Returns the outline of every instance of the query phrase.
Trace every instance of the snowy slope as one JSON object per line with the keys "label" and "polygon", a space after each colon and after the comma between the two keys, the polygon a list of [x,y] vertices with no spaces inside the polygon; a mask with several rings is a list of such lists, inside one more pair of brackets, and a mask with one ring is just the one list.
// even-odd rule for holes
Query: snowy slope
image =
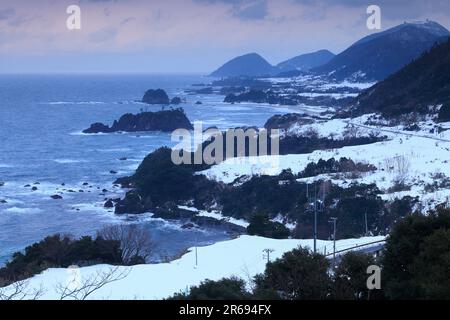
{"label": "snowy slope", "polygon": [[[439,134],[429,132],[429,128],[433,124],[425,122],[420,124],[423,129],[417,132],[403,131],[401,127],[368,126],[363,124],[369,115],[361,117],[350,121],[358,127],[358,136],[368,135],[372,132],[387,136],[390,140],[368,145],[354,146],[328,150],[320,150],[307,154],[257,157],[249,158],[229,159],[202,172],[210,179],[230,183],[241,176],[266,175],[276,175],[287,169],[291,169],[293,173],[299,173],[311,162],[316,162],[321,159],[326,160],[333,158],[338,159],[342,157],[350,158],[356,162],[368,163],[377,167],[377,171],[366,173],[354,180],[344,175],[324,175],[304,180],[309,181],[316,179],[330,179],[335,183],[342,186],[348,185],[352,182],[369,183],[375,183],[385,193],[383,197],[388,200],[407,195],[420,197],[425,208],[450,200],[450,188],[442,188],[431,192],[424,190],[426,186],[438,181],[437,176],[442,180],[450,177],[450,131],[446,131]],[[292,126],[287,133],[300,135],[313,127],[320,136],[325,137],[332,135],[335,139],[342,138],[342,133],[350,119],[335,119],[328,121],[320,121],[312,125]],[[405,181],[407,185],[411,186],[411,190],[397,193],[390,193],[388,189],[392,187],[399,176],[396,159],[400,159],[405,167]],[[449,124],[441,124],[445,129]]]}
{"label": "snowy slope", "polygon": [[[177,260],[168,263],[141,265],[130,267],[119,267],[128,274],[124,279],[108,284],[90,296],[90,299],[162,299],[195,285],[206,279],[218,280],[224,277],[237,276],[247,280],[264,271],[266,260],[263,256],[263,250],[269,248],[275,250],[271,255],[271,259],[280,258],[282,254],[299,246],[307,246],[311,248],[313,244],[313,240],[278,240],[252,236],[242,236],[236,239],[217,243],[210,246],[198,248],[198,267],[195,266],[195,250],[191,248],[190,251]],[[58,268],[60,269],[49,269],[29,280],[28,285],[28,290],[41,287],[45,290],[40,299],[57,299],[61,296],[56,290],[59,284],[73,283],[73,273],[68,269]],[[337,251],[347,248],[384,239],[384,237],[369,237],[357,239],[350,239],[337,241]],[[107,265],[98,265],[78,269],[77,273],[81,280],[91,277],[100,272],[107,271],[112,267]],[[332,252],[332,241],[324,241],[318,240],[318,252]]]}

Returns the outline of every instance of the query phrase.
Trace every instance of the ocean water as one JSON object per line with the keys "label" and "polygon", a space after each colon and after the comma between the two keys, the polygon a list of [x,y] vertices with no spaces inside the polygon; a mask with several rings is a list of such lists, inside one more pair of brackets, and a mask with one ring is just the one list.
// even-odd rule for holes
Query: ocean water
{"label": "ocean water", "polygon": [[[67,233],[77,237],[92,234],[105,225],[117,223],[140,223],[150,231],[155,243],[154,255],[159,257],[172,256],[191,246],[208,244],[229,238],[227,234],[217,229],[183,230],[180,223],[152,219],[149,215],[131,215],[117,216],[111,211],[103,208],[104,199],[123,195],[124,190],[113,187],[113,181],[118,177],[132,174],[144,157],[162,145],[173,146],[169,134],[157,132],[85,135],[80,132],[94,122],[110,123],[125,113],[136,113],[143,109],[150,111],[160,110],[161,106],[149,106],[138,102],[146,90],[152,88],[164,88],[170,96],[186,97],[187,103],[182,105],[191,121],[202,121],[205,127],[214,126],[225,128],[246,125],[262,126],[270,116],[298,110],[292,108],[250,104],[230,105],[222,103],[224,97],[219,95],[191,95],[183,91],[195,83],[208,83],[210,79],[195,75],[1,75],[0,83],[0,181],[5,183],[0,189],[0,200],[6,200],[7,204],[0,204],[0,265],[8,260],[12,253],[48,235],[59,233]],[[57,194],[64,198],[56,201],[49,196]],[[203,105],[194,105],[197,100],[203,101]],[[110,174],[111,169],[118,174]],[[38,190],[32,191],[33,185]]]}

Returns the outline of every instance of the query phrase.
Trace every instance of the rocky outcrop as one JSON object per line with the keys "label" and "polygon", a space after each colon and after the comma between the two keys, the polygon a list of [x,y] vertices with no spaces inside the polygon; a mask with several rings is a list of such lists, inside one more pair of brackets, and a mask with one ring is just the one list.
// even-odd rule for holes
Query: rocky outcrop
{"label": "rocky outcrop", "polygon": [[106,133],[123,131],[124,132],[155,131],[170,132],[179,129],[186,129],[190,130],[194,127],[185,114],[183,109],[176,109],[174,110],[168,110],[156,112],[143,112],[135,115],[133,114],[124,114],[119,120],[114,121],[113,125],[110,127],[101,123],[94,123],[87,129],[82,132],[85,133]]}
{"label": "rocky outcrop", "polygon": [[171,220],[177,220],[192,219],[196,214],[196,213],[192,211],[179,208],[174,202],[169,201],[162,205],[154,209],[153,210],[154,214],[153,217],[155,218],[159,218]]}
{"label": "rocky outcrop", "polygon": [[142,99],[142,102],[149,104],[169,104],[170,102],[169,98],[166,92],[162,89],[157,89],[155,90],[151,89],[146,91]]}
{"label": "rocky outcrop", "polygon": [[182,99],[179,97],[175,97],[170,100],[170,104],[175,105],[181,104],[182,103]]}
{"label": "rocky outcrop", "polygon": [[131,213],[134,214],[139,214],[147,212],[147,207],[151,207],[151,204],[146,204],[143,198],[139,194],[139,193],[133,190],[126,193],[126,195],[123,200],[118,201],[115,207],[115,214],[127,214]]}
{"label": "rocky outcrop", "polygon": [[109,126],[105,125],[102,123],[94,123],[87,129],[82,132],[85,133],[103,133],[112,132],[111,128]]}
{"label": "rocky outcrop", "polygon": [[296,97],[285,96],[275,93],[270,90],[266,92],[262,90],[252,89],[248,91],[237,95],[233,93],[229,94],[225,97],[224,102],[229,103],[239,103],[243,102],[262,103],[274,104],[287,105],[297,105]]}
{"label": "rocky outcrop", "polygon": [[266,103],[268,99],[268,94],[260,90],[251,90],[247,92],[246,92],[236,95],[232,93],[226,96],[224,100],[224,102],[229,103],[250,102],[259,103]]}
{"label": "rocky outcrop", "polygon": [[278,115],[273,116],[267,120],[264,126],[267,130],[276,129],[287,129],[295,124],[303,125],[310,124],[315,121],[305,114],[291,113],[290,114]]}
{"label": "rocky outcrop", "polygon": [[114,208],[114,202],[110,199],[106,201],[104,205],[105,208]]}

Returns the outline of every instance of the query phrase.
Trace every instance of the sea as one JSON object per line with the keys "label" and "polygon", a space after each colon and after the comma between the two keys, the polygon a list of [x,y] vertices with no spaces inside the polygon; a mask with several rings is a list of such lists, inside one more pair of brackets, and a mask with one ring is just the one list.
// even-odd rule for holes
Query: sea
{"label": "sea", "polygon": [[[224,95],[215,94],[193,94],[190,89],[199,89],[192,84],[210,83],[213,79],[198,75],[84,75],[0,75],[0,201],[5,200],[0,206],[0,266],[6,263],[14,253],[47,236],[55,234],[69,234],[76,238],[85,235],[95,235],[99,229],[112,224],[139,224],[148,230],[153,240],[152,256],[154,260],[171,258],[180,254],[190,247],[206,245],[231,238],[224,230],[212,228],[183,229],[181,222],[153,219],[151,213],[140,215],[115,215],[113,210],[104,208],[105,198],[115,198],[123,196],[125,190],[112,184],[119,177],[131,175],[145,156],[161,146],[173,146],[170,133],[152,132],[97,134],[85,134],[81,132],[95,122],[110,124],[124,114],[161,110],[162,106],[147,105],[139,102],[147,89],[164,88],[170,97],[179,96],[187,101],[181,104],[191,122],[201,121],[205,128],[215,126],[221,129],[242,126],[263,126],[267,119],[276,114],[302,111],[301,107],[272,106],[261,104],[223,104]],[[63,199],[52,199],[52,195],[59,195]]]}

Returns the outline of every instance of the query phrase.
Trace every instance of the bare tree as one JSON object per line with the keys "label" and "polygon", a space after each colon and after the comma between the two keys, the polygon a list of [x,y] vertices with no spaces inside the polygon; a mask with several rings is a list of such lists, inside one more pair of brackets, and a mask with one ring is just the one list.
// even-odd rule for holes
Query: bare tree
{"label": "bare tree", "polygon": [[114,266],[105,271],[99,271],[83,279],[80,276],[79,280],[76,275],[65,284],[57,284],[55,288],[60,300],[70,299],[77,300],[85,300],[93,293],[99,290],[108,284],[121,280],[127,277],[131,271],[131,268],[126,268],[119,266]]}
{"label": "bare tree", "polygon": [[356,138],[361,135],[360,129],[356,125],[349,123],[345,128],[343,132],[343,137],[346,139],[352,139]]}
{"label": "bare tree", "polygon": [[132,263],[137,257],[141,257],[145,262],[151,253],[154,244],[148,231],[144,228],[135,224],[129,225],[122,224],[120,225],[111,225],[104,228],[98,232],[98,236],[106,240],[112,240],[119,241],[121,245],[122,255],[122,261],[125,263]]}
{"label": "bare tree", "polygon": [[37,300],[45,293],[41,285],[39,288],[30,288],[29,280],[23,280],[21,281],[17,281],[6,287],[0,288],[0,301],[13,300]]}
{"label": "bare tree", "polygon": [[304,135],[304,136],[312,139],[316,139],[319,138],[319,132],[316,128],[312,127],[309,127],[305,130]]}
{"label": "bare tree", "polygon": [[411,165],[410,161],[407,157],[403,155],[404,156],[397,156],[393,158],[394,167],[394,171],[396,174],[395,181],[397,185],[399,185],[404,186],[408,177],[410,171]]}

